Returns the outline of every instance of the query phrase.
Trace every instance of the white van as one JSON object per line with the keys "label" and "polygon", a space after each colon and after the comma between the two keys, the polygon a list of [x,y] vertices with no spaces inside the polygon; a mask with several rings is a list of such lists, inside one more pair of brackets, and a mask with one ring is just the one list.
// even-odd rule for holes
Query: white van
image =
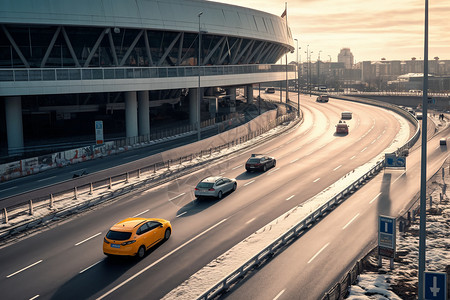
{"label": "white van", "polygon": [[352,112],[348,111],[345,111],[341,113],[341,119],[352,119]]}

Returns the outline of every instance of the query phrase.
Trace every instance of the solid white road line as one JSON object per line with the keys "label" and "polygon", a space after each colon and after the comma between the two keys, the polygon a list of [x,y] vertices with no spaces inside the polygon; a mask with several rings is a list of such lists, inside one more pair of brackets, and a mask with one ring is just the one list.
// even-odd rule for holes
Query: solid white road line
{"label": "solid white road line", "polygon": [[233,168],[231,169],[233,170],[237,169],[243,166],[244,165],[239,165]]}
{"label": "solid white road line", "polygon": [[381,194],[381,192],[377,194],[369,203],[370,204],[376,200]]}
{"label": "solid white road line", "polygon": [[328,243],[320,249],[307,263],[309,264],[310,263],[329,245],[329,243]]}
{"label": "solid white road line", "polygon": [[246,186],[252,184],[254,181],[255,183],[255,180],[251,180],[253,181],[250,181],[244,184],[244,186]]}
{"label": "solid white road line", "polygon": [[188,212],[186,211],[178,215],[176,215],[176,217],[180,217]]}
{"label": "solid white road line", "polygon": [[132,217],[133,218],[140,216],[140,215],[144,214],[150,210],[148,209],[144,211],[137,214]]}
{"label": "solid white road line", "polygon": [[37,299],[40,295],[37,295],[33,297],[28,300],[33,300]]}
{"label": "solid white road line", "polygon": [[186,242],[159,259],[151,264],[140,271],[133,275],[129,278],[116,286],[101,296],[96,299],[98,300],[103,299],[127,283],[139,276],[146,271],[165,259],[190,243],[213,229],[221,224],[227,220],[228,219],[223,219],[223,220],[217,223],[201,233]]}
{"label": "solid white road line", "polygon": [[45,178],[38,180],[36,181],[39,182],[40,182],[48,180],[55,178],[56,178],[56,176],[53,176]]}
{"label": "solid white road line", "polygon": [[79,242],[74,245],[77,246],[91,239],[96,237],[97,236],[101,234],[101,232],[98,233],[88,238],[86,238],[86,239]]}
{"label": "solid white road line", "polygon": [[401,178],[406,172],[405,170],[398,178],[394,180],[392,184],[393,184]]}
{"label": "solid white road line", "polygon": [[343,227],[342,230],[343,230],[347,228],[359,215],[359,213],[358,213]]}
{"label": "solid white road line", "polygon": [[93,267],[103,261],[103,259],[99,261],[80,271],[79,274],[80,274]]}
{"label": "solid white road line", "polygon": [[7,188],[2,190],[2,192],[6,192],[5,191],[17,188],[19,186],[12,186],[14,187]]}
{"label": "solid white road line", "polygon": [[26,270],[27,269],[32,267],[42,262],[44,260],[40,260],[28,266],[21,269],[20,270],[13,273],[5,277],[9,278],[21,272]]}
{"label": "solid white road line", "polygon": [[174,200],[186,194],[184,193],[182,193],[168,200],[170,201]]}
{"label": "solid white road line", "polygon": [[253,218],[249,220],[245,223],[248,224],[254,221],[256,218]]}
{"label": "solid white road line", "polygon": [[341,165],[337,166],[337,167],[332,170],[335,171],[342,167],[342,165]]}
{"label": "solid white road line", "polygon": [[313,181],[314,183],[320,180],[320,178],[318,178]]}
{"label": "solid white road line", "polygon": [[291,195],[290,197],[286,198],[286,201],[288,201],[294,197],[296,195]]}
{"label": "solid white road line", "polygon": [[285,291],[285,289],[281,291],[273,298],[273,300],[277,300]]}
{"label": "solid white road line", "polygon": [[281,168],[278,168],[274,169],[269,172],[268,171],[268,175],[269,175],[279,170]]}

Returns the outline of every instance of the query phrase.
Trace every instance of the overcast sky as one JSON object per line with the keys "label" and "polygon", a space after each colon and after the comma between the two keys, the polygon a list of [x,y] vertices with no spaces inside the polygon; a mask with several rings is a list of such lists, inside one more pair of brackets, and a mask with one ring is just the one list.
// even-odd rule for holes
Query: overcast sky
{"label": "overcast sky", "polygon": [[[321,60],[326,61],[337,61],[337,56],[341,48],[350,48],[355,58],[355,62],[366,60],[379,60],[383,58],[390,60],[409,60],[413,57],[424,59],[424,28],[425,0],[331,0],[296,0],[287,2],[288,22],[294,38],[299,39],[299,60],[305,61],[307,45],[312,53],[311,57],[313,61],[317,60],[319,51]],[[429,0],[429,59],[436,57],[443,59],[450,59],[450,0]],[[219,2],[248,7],[277,15],[281,15],[284,10],[286,1],[282,0],[213,0]],[[295,60],[295,55],[291,55],[288,61]]]}

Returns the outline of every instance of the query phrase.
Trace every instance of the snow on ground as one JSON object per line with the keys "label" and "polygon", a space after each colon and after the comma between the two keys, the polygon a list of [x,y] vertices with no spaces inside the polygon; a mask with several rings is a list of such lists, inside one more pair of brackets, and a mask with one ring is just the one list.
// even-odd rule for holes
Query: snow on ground
{"label": "snow on ground", "polygon": [[178,287],[167,294],[163,299],[168,300],[172,299],[183,300],[197,299],[203,293],[265,248],[287,231],[298,223],[312,212],[328,201],[366,173],[378,162],[384,159],[384,153],[389,153],[394,151],[405,144],[409,137],[409,125],[407,121],[399,116],[395,113],[388,111],[397,118],[400,124],[400,130],[393,141],[390,146],[377,156],[367,163],[351,172],[323,191],[305,202],[282,215],[254,233],[222,255],[215,259],[184,282]]}

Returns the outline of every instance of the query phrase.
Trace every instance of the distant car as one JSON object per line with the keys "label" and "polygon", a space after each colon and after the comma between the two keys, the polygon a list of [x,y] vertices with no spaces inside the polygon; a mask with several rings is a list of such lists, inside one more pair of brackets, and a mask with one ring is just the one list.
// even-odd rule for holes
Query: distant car
{"label": "distant car", "polygon": [[336,126],[336,134],[348,134],[349,130],[348,128],[349,128],[348,124],[343,121],[339,121],[339,122]]}
{"label": "distant car", "polygon": [[264,172],[270,168],[275,167],[276,165],[276,159],[272,157],[260,154],[252,154],[250,158],[247,161],[245,165],[246,171],[264,171]]}
{"label": "distant car", "polygon": [[440,143],[438,144],[443,145],[447,145],[447,139],[445,138],[441,138],[440,141]]}
{"label": "distant car", "polygon": [[225,193],[231,192],[236,190],[237,186],[236,180],[220,176],[209,177],[205,178],[198,183],[194,190],[195,197],[199,198],[206,197],[212,197],[216,198],[221,199]]}
{"label": "distant car", "polygon": [[329,100],[329,96],[327,95],[320,95],[316,98],[316,102],[328,102]]}
{"label": "distant car", "polygon": [[352,112],[348,111],[345,111],[341,113],[341,119],[345,120],[346,119],[352,119]]}
{"label": "distant car", "polygon": [[161,241],[169,239],[172,231],[172,227],[169,221],[163,219],[153,218],[127,218],[113,225],[107,233],[103,241],[103,253],[108,256],[112,255],[125,256],[136,256],[139,258],[143,258],[147,250],[156,245]]}
{"label": "distant car", "polygon": [[275,93],[275,88],[271,87],[269,87],[265,89],[265,93]]}
{"label": "distant car", "polygon": [[423,119],[423,115],[422,112],[416,112],[416,117],[418,120],[422,120]]}

